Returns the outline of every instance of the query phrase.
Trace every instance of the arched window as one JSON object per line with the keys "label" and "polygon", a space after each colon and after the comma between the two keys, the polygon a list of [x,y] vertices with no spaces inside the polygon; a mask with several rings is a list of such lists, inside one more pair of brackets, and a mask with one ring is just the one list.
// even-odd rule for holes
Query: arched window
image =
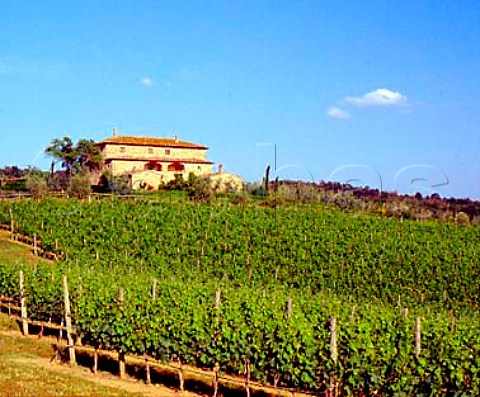
{"label": "arched window", "polygon": [[168,171],[184,171],[185,169],[185,165],[179,162],[174,162],[168,165]]}
{"label": "arched window", "polygon": [[162,165],[154,161],[148,161],[144,166],[144,170],[158,171],[162,171]]}

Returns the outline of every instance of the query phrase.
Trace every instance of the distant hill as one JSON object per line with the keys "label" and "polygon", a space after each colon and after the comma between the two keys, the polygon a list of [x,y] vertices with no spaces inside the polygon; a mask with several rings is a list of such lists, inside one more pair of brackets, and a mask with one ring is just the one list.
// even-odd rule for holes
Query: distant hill
{"label": "distant hill", "polygon": [[414,195],[409,195],[383,191],[366,187],[358,187],[343,183],[321,181],[317,183],[289,180],[271,182],[271,188],[281,197],[308,201],[312,200],[335,204],[345,210],[375,212],[388,216],[409,219],[439,219],[461,223],[471,223],[480,224],[480,201],[473,200],[468,198],[442,198],[439,194],[425,195],[418,193]]}

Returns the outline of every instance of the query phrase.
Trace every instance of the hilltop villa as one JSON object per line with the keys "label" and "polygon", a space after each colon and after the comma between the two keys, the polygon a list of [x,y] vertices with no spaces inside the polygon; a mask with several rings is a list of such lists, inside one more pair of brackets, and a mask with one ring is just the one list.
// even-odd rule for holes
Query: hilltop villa
{"label": "hilltop villa", "polygon": [[121,136],[114,130],[113,137],[105,139],[97,143],[104,156],[104,167],[102,172],[108,171],[114,176],[127,176],[133,189],[156,189],[161,185],[180,178],[187,179],[190,173],[197,175],[211,175],[213,163],[207,159],[207,146],[181,141],[178,136],[171,138],[164,138]]}

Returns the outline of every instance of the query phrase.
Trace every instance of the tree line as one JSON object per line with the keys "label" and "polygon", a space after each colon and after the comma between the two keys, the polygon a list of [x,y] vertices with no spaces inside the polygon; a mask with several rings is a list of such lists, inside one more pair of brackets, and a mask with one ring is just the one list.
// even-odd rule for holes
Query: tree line
{"label": "tree line", "polygon": [[0,189],[8,191],[26,191],[39,198],[49,192],[66,192],[78,197],[83,197],[91,193],[92,179],[92,173],[100,171],[103,165],[103,156],[101,151],[92,139],[81,139],[75,143],[70,137],[54,138],[44,151],[52,160],[49,172],[33,167],[22,168],[17,166],[6,166],[0,170]]}

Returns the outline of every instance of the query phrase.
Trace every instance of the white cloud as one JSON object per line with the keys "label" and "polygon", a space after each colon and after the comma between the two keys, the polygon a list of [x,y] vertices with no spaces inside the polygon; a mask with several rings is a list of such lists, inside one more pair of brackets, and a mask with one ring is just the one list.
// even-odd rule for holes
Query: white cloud
{"label": "white cloud", "polygon": [[145,87],[150,87],[154,85],[154,81],[149,77],[144,77],[140,80],[140,84]]}
{"label": "white cloud", "polygon": [[353,105],[359,107],[389,107],[403,105],[407,103],[407,97],[398,92],[392,91],[388,89],[384,88],[380,88],[373,91],[367,93],[362,96],[358,97],[349,97],[345,98],[345,102]]}
{"label": "white cloud", "polygon": [[330,117],[338,119],[348,119],[350,118],[350,114],[346,111],[341,109],[342,108],[334,107],[330,107],[326,112]]}

